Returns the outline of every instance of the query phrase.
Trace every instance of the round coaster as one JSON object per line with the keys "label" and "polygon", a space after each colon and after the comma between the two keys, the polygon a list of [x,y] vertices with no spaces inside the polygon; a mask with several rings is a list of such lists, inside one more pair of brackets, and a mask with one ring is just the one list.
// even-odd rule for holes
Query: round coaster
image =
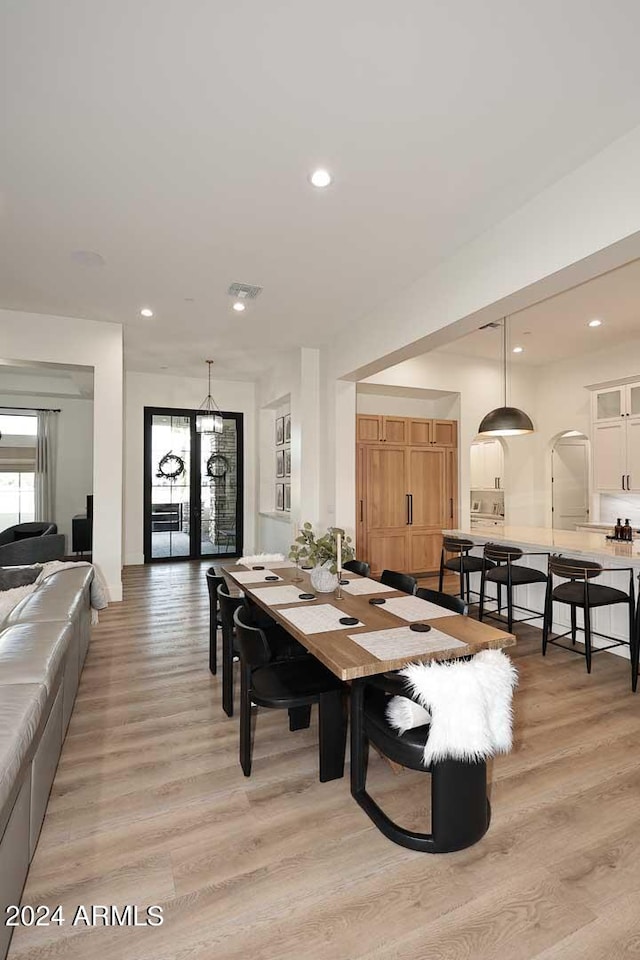
{"label": "round coaster", "polygon": [[355,625],[359,622],[357,618],[351,617],[342,617],[339,621],[340,624],[350,626]]}
{"label": "round coaster", "polygon": [[340,585],[348,585],[350,581],[347,579],[341,579],[339,582]]}
{"label": "round coaster", "polygon": [[301,569],[304,570],[310,570],[314,568],[310,565],[301,565]]}
{"label": "round coaster", "polygon": [[315,595],[311,593],[302,593],[299,595],[299,599],[304,600],[311,600],[315,599]]}
{"label": "round coaster", "polygon": [[424,633],[431,631],[431,625],[424,623],[410,623],[410,629],[415,632],[419,632]]}
{"label": "round coaster", "polygon": [[382,598],[375,597],[368,600],[369,604],[374,605],[382,605],[386,603],[386,599]]}
{"label": "round coaster", "polygon": [[271,575],[273,576],[266,576],[265,579],[267,581],[275,581],[279,580],[279,577],[275,575]]}
{"label": "round coaster", "polygon": [[251,568],[254,570],[263,570],[266,568],[262,565],[258,565]]}

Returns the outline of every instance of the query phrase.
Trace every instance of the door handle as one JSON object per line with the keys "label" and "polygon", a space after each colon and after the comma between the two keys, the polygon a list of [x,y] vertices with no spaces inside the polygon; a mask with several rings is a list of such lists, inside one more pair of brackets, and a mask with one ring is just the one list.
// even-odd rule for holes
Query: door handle
{"label": "door handle", "polygon": [[361,498],[360,503],[360,522],[363,522],[363,501]]}
{"label": "door handle", "polygon": [[410,494],[406,494],[406,498],[407,518],[406,523],[408,526],[411,522],[410,515]]}
{"label": "door handle", "polygon": [[413,523],[413,498],[412,494],[409,494],[409,524],[412,525]]}
{"label": "door handle", "polygon": [[453,519],[454,515],[453,508],[453,498],[450,498],[450,519],[454,520]]}

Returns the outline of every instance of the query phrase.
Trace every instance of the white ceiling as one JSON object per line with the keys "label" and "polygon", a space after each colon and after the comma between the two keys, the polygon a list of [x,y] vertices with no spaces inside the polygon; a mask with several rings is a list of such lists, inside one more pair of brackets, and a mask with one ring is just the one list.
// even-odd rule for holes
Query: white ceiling
{"label": "white ceiling", "polygon": [[[539,365],[595,351],[640,338],[640,260],[629,264],[537,304],[508,318],[509,359],[514,364]],[[439,348],[439,352],[498,360],[501,356],[502,329],[490,329],[479,330]],[[588,321],[599,318],[603,323],[598,328],[589,328]],[[523,353],[512,354],[513,346],[523,346]]]}
{"label": "white ceiling", "polygon": [[[130,369],[204,375],[204,358],[217,358],[216,375],[253,379],[271,364],[274,353],[285,347],[320,344],[343,333],[354,316],[366,313],[640,121],[640,5],[633,0],[564,0],[406,1],[327,0],[321,5],[281,0],[236,0],[232,3],[123,0],[22,0],[1,5],[2,87],[6,94],[0,178],[0,303],[5,307],[125,323],[126,365]],[[232,312],[226,290],[231,281],[257,283],[265,290],[242,318]],[[336,181],[325,193],[312,190],[305,177],[319,163],[332,169]],[[80,264],[70,257],[73,251],[97,251],[105,265]],[[138,309],[148,303],[157,313],[151,321],[138,317]]]}

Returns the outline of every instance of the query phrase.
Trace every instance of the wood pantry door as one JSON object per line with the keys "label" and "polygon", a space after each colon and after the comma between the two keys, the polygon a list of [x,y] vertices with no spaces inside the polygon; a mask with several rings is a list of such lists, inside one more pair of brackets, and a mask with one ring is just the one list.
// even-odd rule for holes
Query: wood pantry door
{"label": "wood pantry door", "polygon": [[407,481],[408,477],[408,450],[400,447],[371,446],[366,448],[366,459],[365,474],[366,492],[367,558],[373,573],[377,575],[385,568],[406,572],[409,568],[408,535],[409,506]]}
{"label": "wood pantry door", "polygon": [[439,564],[442,538],[442,529],[447,523],[447,508],[448,502],[446,449],[421,447],[408,449],[408,491],[410,496],[409,555],[409,569],[414,572],[424,572],[436,570]]}

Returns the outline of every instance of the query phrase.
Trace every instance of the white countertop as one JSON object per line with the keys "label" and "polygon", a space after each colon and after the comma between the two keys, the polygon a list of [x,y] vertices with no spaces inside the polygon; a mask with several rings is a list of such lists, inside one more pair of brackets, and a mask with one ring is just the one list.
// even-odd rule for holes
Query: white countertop
{"label": "white countertop", "polygon": [[[554,530],[550,528],[518,526],[506,526],[490,529],[491,542],[506,542],[532,550],[536,549],[569,555],[582,555],[595,558],[604,565],[627,566],[640,567],[640,538],[631,543],[614,542],[606,540],[604,534],[600,532]],[[443,531],[448,535],[464,537],[485,542],[487,534],[470,527]]]}

